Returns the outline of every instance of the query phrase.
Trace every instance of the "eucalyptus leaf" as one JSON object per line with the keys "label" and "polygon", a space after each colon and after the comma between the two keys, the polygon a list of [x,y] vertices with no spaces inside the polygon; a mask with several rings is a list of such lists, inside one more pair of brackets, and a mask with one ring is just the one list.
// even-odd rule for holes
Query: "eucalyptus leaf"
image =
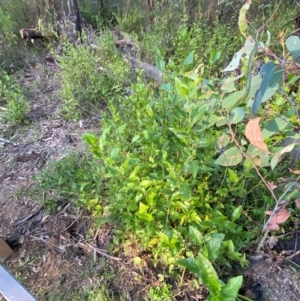
{"label": "eucalyptus leaf", "polygon": [[300,38],[297,36],[289,36],[286,41],[286,46],[294,60],[298,63],[299,63],[300,57]]}
{"label": "eucalyptus leaf", "polygon": [[261,105],[263,97],[271,81],[274,74],[275,64],[272,62],[267,62],[269,63],[263,65],[260,70],[260,73],[263,79],[260,87],[256,92],[253,103],[252,108],[252,115],[255,115]]}

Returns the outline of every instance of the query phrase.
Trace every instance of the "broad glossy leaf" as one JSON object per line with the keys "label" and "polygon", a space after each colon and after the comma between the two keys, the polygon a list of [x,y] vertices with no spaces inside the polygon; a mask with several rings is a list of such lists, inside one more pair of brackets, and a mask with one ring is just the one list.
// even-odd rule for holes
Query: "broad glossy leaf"
{"label": "broad glossy leaf", "polygon": [[284,153],[287,153],[293,150],[293,149],[296,144],[291,144],[289,145],[284,147],[279,150],[273,157],[271,161],[271,169],[274,169],[277,165],[279,162],[281,158]]}
{"label": "broad glossy leaf", "polygon": [[300,57],[300,38],[297,36],[289,36],[286,41],[286,45],[290,53],[294,60],[297,60],[297,63],[299,63]]}
{"label": "broad glossy leaf", "polygon": [[251,119],[246,126],[245,133],[245,135],[250,142],[251,143],[258,148],[263,151],[267,154],[270,154],[270,151],[268,149],[267,145],[264,143],[262,135],[260,128],[259,121],[260,123],[260,119],[258,116],[257,118]]}
{"label": "broad glossy leaf", "polygon": [[277,117],[266,124],[265,128],[262,131],[262,135],[263,139],[266,139],[277,133],[285,128],[288,124],[288,122],[284,116],[280,117]]}
{"label": "broad glossy leaf", "polygon": [[231,147],[218,157],[218,158],[215,162],[215,164],[223,166],[234,166],[238,164],[242,161],[243,158],[241,150],[237,147]]}
{"label": "broad glossy leaf", "polygon": [[221,294],[225,301],[231,298],[234,300],[235,300],[242,285],[243,281],[243,277],[241,276],[237,276],[233,278],[232,278],[228,281],[226,285],[222,286]]}

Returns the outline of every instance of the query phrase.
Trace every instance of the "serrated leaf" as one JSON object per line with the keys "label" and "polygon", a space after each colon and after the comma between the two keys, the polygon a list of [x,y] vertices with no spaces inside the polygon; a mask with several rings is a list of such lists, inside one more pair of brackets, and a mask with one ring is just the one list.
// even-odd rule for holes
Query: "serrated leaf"
{"label": "serrated leaf", "polygon": [[223,166],[234,166],[238,164],[242,161],[243,158],[241,150],[237,147],[231,147],[218,157],[218,158],[215,162],[215,164]]}
{"label": "serrated leaf", "polygon": [[294,60],[299,63],[300,57],[300,38],[297,36],[291,36],[287,38],[286,43],[287,48],[289,51]]}
{"label": "serrated leaf", "polygon": [[258,116],[257,118],[251,119],[246,126],[245,133],[245,135],[250,142],[252,144],[258,148],[259,149],[263,151],[267,154],[270,154],[270,150],[269,152],[267,145],[264,143],[262,135],[260,128],[259,121],[260,123],[260,119]]}
{"label": "serrated leaf", "polygon": [[296,144],[291,144],[282,148],[275,154],[271,160],[271,168],[272,170],[276,167],[279,162],[281,158],[284,153],[287,153],[293,150],[293,149]]}
{"label": "serrated leaf", "polygon": [[221,290],[221,294],[225,301],[231,298],[234,300],[235,300],[242,285],[243,281],[243,277],[241,276],[237,276],[233,278],[232,278],[228,281],[226,285],[223,286]]}

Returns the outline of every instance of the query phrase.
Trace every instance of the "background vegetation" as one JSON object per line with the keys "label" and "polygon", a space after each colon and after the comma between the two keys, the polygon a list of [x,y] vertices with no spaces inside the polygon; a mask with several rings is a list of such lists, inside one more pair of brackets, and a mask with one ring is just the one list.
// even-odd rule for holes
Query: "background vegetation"
{"label": "background vegetation", "polygon": [[[268,185],[287,174],[279,163],[283,154],[292,150],[298,137],[299,117],[297,106],[299,101],[298,82],[299,39],[294,33],[294,41],[288,39],[295,29],[293,18],[297,16],[297,8],[294,1],[255,1],[249,6],[242,1],[197,1],[193,0],[155,1],[79,1],[82,16],[100,33],[95,41],[97,48],[92,50],[86,41],[79,47],[62,40],[62,51],[55,55],[60,64],[62,81],[63,117],[77,119],[92,116],[101,121],[101,135],[86,133],[83,138],[91,152],[83,155],[72,154],[46,168],[38,178],[42,189],[55,191],[56,196],[66,197],[78,208],[87,208],[97,225],[106,223],[117,225],[111,249],[115,251],[133,245],[138,251],[134,259],[135,265],[144,266],[144,252],[151,254],[150,264],[166,266],[166,279],[174,279],[179,282],[185,269],[197,275],[210,292],[209,300],[235,300],[242,284],[242,276],[231,277],[230,267],[235,261],[244,266],[246,262],[244,251],[259,243],[263,226],[267,224],[264,210],[268,207],[276,211],[280,197],[296,180],[296,174],[288,173],[289,183],[282,185],[275,191]],[[40,26],[55,31],[55,15],[62,9],[68,12],[68,1],[0,1],[0,63],[4,70],[0,76],[0,98],[2,122],[26,123],[27,102],[16,80],[18,70],[34,63],[34,57],[47,48],[43,45],[27,47],[17,38],[19,28]],[[127,62],[114,46],[116,33],[131,39],[138,49],[137,58],[154,65],[164,75],[161,83],[145,80],[141,73],[135,78]],[[171,284],[166,280],[162,290],[149,290],[149,300],[172,300]],[[294,142],[284,147],[277,143],[288,137]],[[287,202],[288,209],[297,212],[298,208]],[[297,190],[286,198],[293,199],[299,195]],[[51,209],[55,201],[48,199],[46,205]],[[259,116],[257,127],[250,125]],[[263,141],[256,142],[254,137],[261,137]],[[55,52],[52,44],[50,51]]]}

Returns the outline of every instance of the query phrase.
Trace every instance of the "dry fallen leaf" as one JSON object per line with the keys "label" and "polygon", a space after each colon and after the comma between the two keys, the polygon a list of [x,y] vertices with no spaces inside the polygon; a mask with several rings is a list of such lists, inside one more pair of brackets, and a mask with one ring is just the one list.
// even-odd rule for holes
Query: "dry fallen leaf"
{"label": "dry fallen leaf", "polygon": [[267,182],[268,187],[269,187],[273,192],[276,187],[277,189],[277,185],[274,184],[274,182]]}
{"label": "dry fallen leaf", "polygon": [[295,203],[296,207],[300,209],[300,198],[296,198],[298,199],[295,199]]}
{"label": "dry fallen leaf", "polygon": [[245,135],[252,145],[256,146],[259,149],[263,151],[267,154],[269,154],[271,153],[268,149],[267,145],[264,143],[261,130],[259,125],[260,119],[258,116],[257,118],[251,119],[246,126],[245,133]]}
{"label": "dry fallen leaf", "polygon": [[270,248],[270,249],[274,248],[274,247],[277,243],[277,241],[276,241],[274,236],[273,235],[269,237],[267,241],[266,241]]}
{"label": "dry fallen leaf", "polygon": [[264,230],[266,231],[275,230],[279,230],[279,224],[281,224],[283,223],[290,217],[291,213],[291,212],[283,208],[277,210],[276,211],[272,216],[272,211],[266,211],[267,216],[268,215],[271,215],[270,220],[269,218],[268,223]]}

